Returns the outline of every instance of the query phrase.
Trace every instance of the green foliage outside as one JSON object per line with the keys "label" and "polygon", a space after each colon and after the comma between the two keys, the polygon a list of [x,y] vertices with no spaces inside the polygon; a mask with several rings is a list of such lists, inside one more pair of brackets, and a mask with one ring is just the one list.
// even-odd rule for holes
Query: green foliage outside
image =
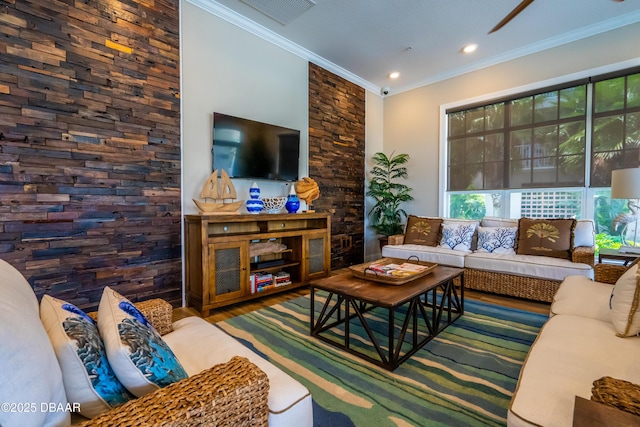
{"label": "green foliage outside", "polygon": [[596,195],[594,202],[594,219],[596,230],[596,256],[600,248],[604,248],[619,249],[622,244],[621,228],[614,230],[614,221],[616,217],[622,213],[629,212],[626,199],[610,199],[608,190],[600,190]]}
{"label": "green foliage outside", "polygon": [[372,177],[366,195],[375,199],[375,203],[367,215],[371,218],[371,225],[378,235],[389,236],[403,233],[403,218],[407,216],[406,211],[399,207],[401,203],[414,200],[410,194],[411,188],[396,181],[400,179],[406,179],[408,175],[405,165],[409,159],[409,154],[402,154],[387,156],[381,152],[373,154],[374,166],[371,171]]}
{"label": "green foliage outside", "polygon": [[477,220],[482,219],[486,213],[485,198],[478,194],[453,194],[450,198],[450,217],[455,218]]}
{"label": "green foliage outside", "polygon": [[603,233],[597,233],[596,236],[596,249],[595,256],[597,257],[600,249],[608,248],[615,249],[619,249],[622,244],[620,236],[613,236]]}

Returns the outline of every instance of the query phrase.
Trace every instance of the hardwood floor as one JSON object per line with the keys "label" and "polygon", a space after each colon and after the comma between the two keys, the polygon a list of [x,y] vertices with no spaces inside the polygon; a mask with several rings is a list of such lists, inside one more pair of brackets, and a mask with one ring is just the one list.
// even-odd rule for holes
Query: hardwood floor
{"label": "hardwood floor", "polygon": [[[210,315],[204,319],[210,322],[215,323],[262,308],[281,303],[285,301],[309,294],[309,287],[304,287],[273,295],[217,309]],[[503,296],[465,289],[465,299],[472,299],[513,308],[525,310],[548,315],[550,304]],[[189,308],[177,308],[173,312],[174,321],[187,316],[200,316],[196,310]],[[347,271],[346,269],[333,271],[331,275],[338,274]]]}

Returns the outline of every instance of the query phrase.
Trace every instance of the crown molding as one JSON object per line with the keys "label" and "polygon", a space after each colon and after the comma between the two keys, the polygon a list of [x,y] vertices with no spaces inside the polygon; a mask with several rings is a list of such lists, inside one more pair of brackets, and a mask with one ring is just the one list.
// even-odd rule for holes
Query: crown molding
{"label": "crown molding", "polygon": [[379,95],[380,93],[380,87],[323,58],[299,45],[298,45],[270,30],[252,21],[240,14],[213,0],[185,0],[188,2],[208,12],[261,38],[287,51],[319,66],[351,82]]}
{"label": "crown molding", "polygon": [[423,80],[411,85],[394,88],[394,94],[397,94],[442,81],[512,60],[553,48],[566,44],[633,24],[640,22],[640,10],[581,28],[570,32],[519,48],[475,62],[463,67],[459,67]]}
{"label": "crown molding", "polygon": [[[534,43],[460,67],[444,72],[410,85],[395,87],[391,96],[432,84],[523,57],[609,31],[640,22],[640,10],[588,26],[544,40],[540,42]],[[214,0],[184,0],[275,45],[289,52],[326,69],[331,72],[380,96],[380,87],[329,61],[301,46],[260,25]]]}

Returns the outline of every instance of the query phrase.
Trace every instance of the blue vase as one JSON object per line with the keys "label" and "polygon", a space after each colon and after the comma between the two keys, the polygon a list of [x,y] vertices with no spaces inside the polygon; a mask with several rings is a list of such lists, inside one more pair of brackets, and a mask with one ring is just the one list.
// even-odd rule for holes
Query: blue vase
{"label": "blue vase", "polygon": [[249,190],[249,194],[251,199],[258,199],[260,195],[260,188],[259,188],[257,183],[255,181],[250,188]]}
{"label": "blue vase", "polygon": [[254,182],[251,187],[249,191],[250,199],[246,201],[246,208],[249,213],[258,213],[262,211],[264,207],[264,202],[259,199],[260,192],[260,188],[258,186],[256,182]]}
{"label": "blue vase", "polygon": [[298,198],[297,195],[293,194],[289,194],[287,198],[287,203],[286,201],[285,207],[288,213],[296,213],[300,207],[300,203]]}
{"label": "blue vase", "polygon": [[262,200],[258,199],[250,199],[246,201],[246,207],[248,212],[251,213],[259,213],[263,210],[264,204]]}

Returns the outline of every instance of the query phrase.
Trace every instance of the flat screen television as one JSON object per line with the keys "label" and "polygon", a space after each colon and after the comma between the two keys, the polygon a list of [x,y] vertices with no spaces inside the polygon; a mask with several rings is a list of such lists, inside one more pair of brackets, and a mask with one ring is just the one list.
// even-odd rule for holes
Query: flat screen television
{"label": "flat screen television", "polygon": [[231,178],[265,179],[269,180],[298,181],[298,172],[300,145],[300,131],[214,112],[213,139],[213,170],[224,169]]}

